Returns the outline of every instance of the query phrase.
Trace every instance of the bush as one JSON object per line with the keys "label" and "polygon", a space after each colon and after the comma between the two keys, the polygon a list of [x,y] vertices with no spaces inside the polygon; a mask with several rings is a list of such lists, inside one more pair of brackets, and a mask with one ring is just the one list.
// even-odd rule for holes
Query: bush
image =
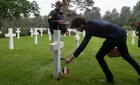
{"label": "bush", "polygon": [[19,30],[21,31],[21,34],[19,35],[24,36],[30,35],[30,29],[24,28]]}
{"label": "bush", "polygon": [[[30,35],[30,29],[26,28],[20,28],[21,34],[20,32],[20,36],[25,36]],[[0,34],[0,38],[2,38],[6,36],[4,35],[8,33],[8,28],[3,28],[1,29],[2,33]],[[17,34],[16,33],[16,30],[18,29],[14,28],[13,29],[13,33]]]}
{"label": "bush", "polygon": [[3,27],[0,31],[3,33],[0,34],[0,38],[2,38],[6,36],[4,35],[8,33],[8,29],[4,28]]}
{"label": "bush", "polygon": [[128,26],[124,25],[123,27],[124,29],[129,31],[134,29],[130,26]]}

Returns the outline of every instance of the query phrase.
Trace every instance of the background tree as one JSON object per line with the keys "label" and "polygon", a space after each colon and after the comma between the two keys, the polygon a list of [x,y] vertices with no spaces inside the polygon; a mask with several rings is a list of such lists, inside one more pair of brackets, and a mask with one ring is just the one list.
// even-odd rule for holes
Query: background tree
{"label": "background tree", "polygon": [[76,10],[68,10],[67,19],[69,22],[71,19],[71,18],[78,15],[75,11]]}
{"label": "background tree", "polygon": [[73,4],[77,5],[76,6],[76,11],[77,9],[77,8],[81,10],[80,11],[88,10],[92,9],[94,4],[94,0],[76,0]]}
{"label": "background tree", "polygon": [[137,6],[134,6],[133,10],[133,14],[136,19],[136,22],[140,22],[140,1],[138,1],[136,5]]}
{"label": "background tree", "polygon": [[103,20],[104,19],[108,21],[112,21],[112,16],[110,15],[112,15],[110,11],[108,9],[103,16]]}
{"label": "background tree", "polygon": [[97,19],[97,18],[101,18],[100,8],[96,7],[92,7],[92,9],[87,9],[84,11],[84,15],[88,18]]}
{"label": "background tree", "polygon": [[118,24],[121,26],[123,26],[125,23],[127,17],[131,14],[130,7],[125,6],[121,8],[121,11],[119,17]]}
{"label": "background tree", "polygon": [[48,28],[48,16],[44,15],[46,16],[43,16],[43,26],[44,28]]}
{"label": "background tree", "polygon": [[118,24],[118,22],[119,14],[115,8],[114,8],[111,13],[109,10],[104,14],[103,19],[104,19],[113,23]]}
{"label": "background tree", "polygon": [[71,0],[62,0],[63,4],[63,10],[65,19],[67,20],[67,16],[69,13],[69,11],[67,10],[71,9],[69,8],[73,6],[71,4],[70,6]]}
{"label": "background tree", "polygon": [[112,16],[111,14],[112,18],[112,22],[116,24],[118,24],[119,16],[119,14],[115,8],[112,10]]}
{"label": "background tree", "polygon": [[26,0],[0,0],[0,29],[2,26],[1,27],[2,23],[1,25],[3,19],[8,18],[9,22],[10,27],[9,25],[10,28],[11,26],[11,22],[13,19],[14,18],[18,19],[22,16],[29,17],[31,13],[36,16],[39,15],[39,8],[37,2],[35,1],[30,2]]}
{"label": "background tree", "polygon": [[131,26],[135,27],[136,23],[140,22],[140,1],[138,1],[136,5],[137,6],[134,6],[133,10],[129,16],[127,17],[126,22],[127,25],[133,25]]}

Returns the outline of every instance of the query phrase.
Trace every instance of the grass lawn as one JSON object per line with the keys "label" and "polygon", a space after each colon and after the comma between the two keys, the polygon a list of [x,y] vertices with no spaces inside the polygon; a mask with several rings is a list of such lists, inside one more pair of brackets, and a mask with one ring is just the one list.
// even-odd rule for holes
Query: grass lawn
{"label": "grass lawn", "polygon": [[[52,56],[48,46],[50,42],[47,35],[43,35],[38,37],[38,43],[36,46],[34,43],[34,38],[29,37],[31,36],[21,37],[20,39],[14,38],[14,41],[15,49],[11,50],[9,50],[8,43],[8,39],[6,38],[0,38],[0,85],[108,85],[108,83],[102,82],[98,80],[106,77],[105,76],[95,58],[95,56],[98,50],[102,44],[104,40],[99,38],[93,37],[86,48],[80,55],[80,56],[73,61],[73,62],[68,65],[67,65],[62,60],[62,66],[64,66],[65,65],[70,68],[70,74],[68,75],[64,75],[64,77],[62,80],[58,81],[54,79],[53,78],[53,65]],[[105,59],[109,67],[114,75],[115,81],[115,85],[140,85],[140,82],[138,82],[138,77],[139,77],[134,69],[125,61],[120,57],[118,58],[110,58],[106,56]],[[63,57],[65,58],[73,52],[75,48],[75,41],[74,36],[68,36],[63,39],[64,41],[64,48],[62,49],[63,53]],[[128,40],[128,46],[130,54],[131,54],[136,61],[140,64],[140,48],[137,47],[137,44],[138,38],[136,37],[135,45],[131,45],[131,33],[129,33]],[[82,40],[84,36],[81,36],[80,40]]]}

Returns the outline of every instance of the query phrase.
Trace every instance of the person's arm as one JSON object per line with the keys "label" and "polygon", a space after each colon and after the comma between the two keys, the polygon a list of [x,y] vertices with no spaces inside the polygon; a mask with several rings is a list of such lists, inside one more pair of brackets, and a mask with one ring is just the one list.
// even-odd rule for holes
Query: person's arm
{"label": "person's arm", "polygon": [[88,35],[85,35],[85,36],[82,42],[79,46],[75,51],[73,54],[74,57],[78,57],[80,53],[84,50],[92,36]]}
{"label": "person's arm", "polygon": [[68,64],[75,58],[77,58],[82,51],[84,50],[92,36],[90,35],[86,35],[83,40],[81,44],[80,45],[72,55],[67,58],[65,62]]}
{"label": "person's arm", "polygon": [[71,55],[65,60],[66,64],[69,64],[75,57],[72,55]]}
{"label": "person's arm", "polygon": [[54,25],[58,24],[57,15],[58,14],[54,11],[51,11],[48,17],[48,21],[50,25]]}

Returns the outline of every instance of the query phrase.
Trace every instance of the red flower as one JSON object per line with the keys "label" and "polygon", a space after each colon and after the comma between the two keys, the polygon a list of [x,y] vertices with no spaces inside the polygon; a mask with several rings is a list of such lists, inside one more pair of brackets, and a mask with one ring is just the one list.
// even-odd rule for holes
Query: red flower
{"label": "red flower", "polygon": [[137,26],[140,26],[140,22],[139,23],[138,21]]}

